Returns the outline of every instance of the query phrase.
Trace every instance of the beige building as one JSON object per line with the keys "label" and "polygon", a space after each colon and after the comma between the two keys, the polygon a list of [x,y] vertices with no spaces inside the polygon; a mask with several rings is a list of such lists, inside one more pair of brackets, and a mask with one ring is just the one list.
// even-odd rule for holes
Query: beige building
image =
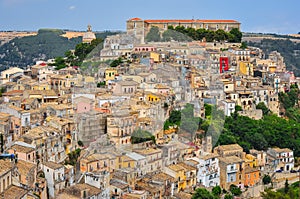
{"label": "beige building", "polygon": [[184,20],[185,19],[175,20],[165,20],[167,19],[158,20],[148,19],[144,20],[140,18],[133,18],[128,20],[127,21],[127,34],[132,35],[133,35],[139,39],[140,39],[143,44],[144,40],[144,39],[147,34],[151,28],[151,27],[156,26],[158,27],[161,33],[168,29],[168,26],[172,26],[174,27],[179,26],[183,26],[186,28],[190,27],[192,28],[199,29],[201,28],[209,30],[216,30],[221,29],[226,31],[230,31],[231,29],[236,28],[240,29],[240,22],[239,22],[235,20],[212,20],[194,19],[188,20],[190,19]]}
{"label": "beige building", "polygon": [[19,74],[23,74],[24,70],[20,68],[14,67],[12,67],[8,69],[1,72],[0,80],[0,84],[3,84],[10,81],[10,78],[14,75]]}
{"label": "beige building", "polygon": [[96,37],[94,33],[93,34],[91,25],[88,25],[87,31],[88,32],[84,33],[82,40],[83,43],[91,43],[92,40],[96,39]]}

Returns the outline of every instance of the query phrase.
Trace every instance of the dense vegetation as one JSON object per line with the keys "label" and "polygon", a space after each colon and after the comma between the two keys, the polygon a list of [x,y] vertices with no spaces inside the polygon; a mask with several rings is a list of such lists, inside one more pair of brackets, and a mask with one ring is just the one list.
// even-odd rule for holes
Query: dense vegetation
{"label": "dense vegetation", "polygon": [[80,155],[81,151],[81,150],[82,149],[78,148],[77,149],[69,153],[67,159],[66,159],[64,164],[67,165],[69,164],[75,166]]}
{"label": "dense vegetation", "polygon": [[[282,102],[283,106],[287,106],[288,110],[292,109],[297,113],[288,119],[282,118],[272,114],[263,104],[258,104],[257,108],[262,109],[265,116],[260,120],[256,120],[243,116],[239,116],[237,112],[225,118],[224,126],[220,121],[221,115],[221,111],[216,111],[214,106],[205,104],[205,109],[206,119],[202,120],[198,118],[193,117],[193,106],[188,104],[184,109],[180,111],[176,110],[172,111],[169,118],[165,123],[164,128],[165,130],[174,125],[180,126],[181,129],[189,133],[194,132],[198,130],[202,130],[206,132],[211,128],[220,129],[221,133],[217,143],[221,145],[237,143],[242,146],[245,152],[249,152],[250,149],[265,150],[269,147],[274,147],[289,148],[294,150],[295,156],[300,156],[300,136],[299,109],[294,105],[298,99],[296,90],[292,89],[288,94],[279,94],[282,96],[286,96]],[[212,111],[216,112],[212,113],[214,118],[211,118]],[[184,116],[185,120],[181,120]]]}
{"label": "dense vegetation", "polygon": [[[81,45],[77,46],[77,52],[81,52],[78,50],[87,50],[90,54],[89,48],[85,44],[80,44],[83,38],[79,37],[70,39],[60,36],[60,35],[64,34],[64,30],[52,29],[39,29],[37,36],[29,36],[20,38],[16,38],[5,44],[0,47],[0,71],[4,69],[9,66],[14,66],[25,67],[29,65],[33,65],[37,60],[45,60],[54,58],[58,58],[59,68],[63,67],[63,61],[64,60],[60,59],[66,55],[69,59],[70,53],[66,51],[68,51],[75,48],[77,44]],[[109,35],[113,35],[119,32],[115,32],[106,31],[104,32],[96,33],[96,37],[102,41]],[[76,63],[71,63],[75,65],[80,65],[84,59],[82,55],[86,55],[86,52],[82,52],[77,60],[72,60]]]}
{"label": "dense vegetation", "polygon": [[292,71],[297,75],[295,76],[300,76],[300,42],[294,42],[289,39],[264,39],[259,42],[248,42],[248,45],[251,46],[257,47],[263,50],[263,51],[267,56],[270,52],[275,51],[277,51],[284,57],[286,65],[288,70]]}
{"label": "dense vegetation", "polygon": [[[223,198],[222,195],[222,190],[220,186],[215,186],[212,190],[211,192],[204,188],[197,188],[194,193],[192,197],[192,199],[216,199]],[[242,192],[240,188],[234,185],[231,185],[230,187],[230,191],[227,193],[224,192],[224,199],[232,199],[235,197],[233,196],[237,196],[241,195]]]}
{"label": "dense vegetation", "polygon": [[298,86],[299,85],[295,84],[290,86],[292,87],[288,93],[279,93],[279,99],[282,105],[282,106],[285,110],[285,116],[286,116],[290,119],[297,121],[299,124],[300,122],[300,111],[298,101],[300,98],[300,91],[298,90]]}
{"label": "dense vegetation", "polygon": [[[93,56],[92,54],[91,56],[92,51],[97,47],[102,48],[103,41],[101,38],[97,38],[92,41],[91,44],[87,43],[80,43],[76,45],[74,52],[70,51],[65,52],[65,58],[61,57],[56,57],[55,59],[55,63],[53,63],[57,70],[64,68],[67,66],[81,66],[84,60]],[[99,55],[99,51],[97,51],[98,53],[98,57]]]}
{"label": "dense vegetation", "polygon": [[289,185],[287,181],[286,180],[285,187],[276,191],[273,191],[269,189],[265,191],[262,195],[263,199],[290,199],[299,198],[300,192],[299,185],[299,181],[290,185]]}
{"label": "dense vegetation", "polygon": [[201,40],[205,38],[207,42],[218,41],[226,41],[231,42],[240,43],[242,38],[242,34],[237,28],[233,28],[230,32],[224,32],[226,31],[220,29],[215,31],[203,29],[203,28],[199,29],[195,29],[190,27],[186,28],[183,26],[176,26],[175,28],[172,26],[168,26],[168,30],[164,31],[161,38],[161,36],[158,27],[154,26],[150,29],[150,30],[145,39],[149,42],[154,41],[152,42],[165,41],[169,41],[173,40],[178,41],[182,41]]}
{"label": "dense vegetation", "polygon": [[14,66],[25,67],[28,65],[33,65],[36,60],[45,60],[56,57],[64,55],[65,51],[75,48],[76,44],[80,43],[82,38],[81,37],[70,39],[60,36],[64,32],[61,30],[41,29],[36,36],[31,36],[19,38],[16,38],[5,44],[0,47],[0,53],[1,57],[0,61],[0,65],[2,68],[6,66]]}
{"label": "dense vegetation", "polygon": [[264,116],[262,120],[254,120],[250,118],[235,114],[230,117],[226,117],[223,133],[219,136],[218,144],[230,144],[237,143],[241,145],[247,153],[252,148],[260,150],[264,150],[270,147],[277,146],[283,148],[287,147],[295,151],[295,156],[300,156],[300,124],[293,120],[288,120],[278,117],[274,115],[268,115]]}
{"label": "dense vegetation", "polygon": [[155,142],[155,136],[153,136],[150,132],[140,129],[138,129],[134,131],[131,136],[131,142],[132,144],[136,144],[148,141],[151,141],[152,140],[154,144]]}

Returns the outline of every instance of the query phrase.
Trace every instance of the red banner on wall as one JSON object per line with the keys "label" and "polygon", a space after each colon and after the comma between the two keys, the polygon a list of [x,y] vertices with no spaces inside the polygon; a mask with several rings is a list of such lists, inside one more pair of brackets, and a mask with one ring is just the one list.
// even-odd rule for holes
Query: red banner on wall
{"label": "red banner on wall", "polygon": [[224,73],[224,72],[229,70],[229,62],[228,57],[220,57],[220,73]]}

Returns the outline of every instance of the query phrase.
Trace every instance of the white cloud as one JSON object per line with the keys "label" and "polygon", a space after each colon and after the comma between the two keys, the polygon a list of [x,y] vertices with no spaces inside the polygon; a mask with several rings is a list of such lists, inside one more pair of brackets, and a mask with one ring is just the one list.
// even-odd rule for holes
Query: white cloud
{"label": "white cloud", "polygon": [[76,7],[73,5],[69,7],[69,10],[74,10]]}

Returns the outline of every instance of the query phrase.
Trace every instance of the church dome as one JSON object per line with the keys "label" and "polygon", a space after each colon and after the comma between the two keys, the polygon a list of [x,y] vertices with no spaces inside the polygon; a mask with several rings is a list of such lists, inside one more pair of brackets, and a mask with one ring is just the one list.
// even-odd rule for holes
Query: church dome
{"label": "church dome", "polygon": [[82,41],[84,43],[91,43],[92,40],[96,39],[96,37],[94,33],[92,32],[91,25],[88,25],[88,28],[86,33],[84,33]]}

